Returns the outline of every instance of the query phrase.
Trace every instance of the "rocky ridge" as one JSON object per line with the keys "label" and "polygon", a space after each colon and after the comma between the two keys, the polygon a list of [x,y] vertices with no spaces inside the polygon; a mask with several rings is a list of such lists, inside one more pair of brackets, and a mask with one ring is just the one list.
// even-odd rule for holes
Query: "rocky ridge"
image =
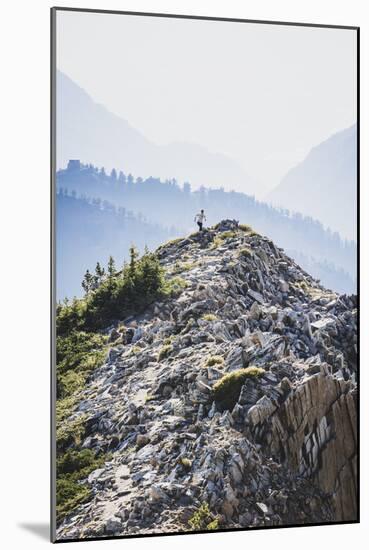
{"label": "rocky ridge", "polygon": [[[110,460],[83,481],[92,488],[94,498],[65,518],[57,530],[57,539],[189,531],[189,519],[206,502],[219,528],[241,528],[356,520],[356,502],[356,353],[357,296],[338,295],[322,287],[268,239],[231,220],[224,220],[218,226],[166,244],[158,249],[157,254],[169,277],[180,277],[178,295],[165,301],[152,304],[143,314],[126,319],[109,328],[111,346],[105,363],[94,372],[80,396],[76,409],[66,423],[86,417],[86,436],[81,447],[112,453]],[[259,375],[249,369],[234,393],[233,403],[218,400],[214,387],[224,376],[255,366]]]}

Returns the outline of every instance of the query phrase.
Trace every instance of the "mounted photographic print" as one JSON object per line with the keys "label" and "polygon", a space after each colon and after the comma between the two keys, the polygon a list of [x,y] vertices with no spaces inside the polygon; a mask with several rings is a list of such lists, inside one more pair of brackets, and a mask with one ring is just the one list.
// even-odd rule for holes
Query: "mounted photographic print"
{"label": "mounted photographic print", "polygon": [[52,24],[52,426],[52,541],[62,541],[227,531],[359,522],[357,440],[358,360],[357,221],[358,199],[358,28],[167,15],[52,8]]}

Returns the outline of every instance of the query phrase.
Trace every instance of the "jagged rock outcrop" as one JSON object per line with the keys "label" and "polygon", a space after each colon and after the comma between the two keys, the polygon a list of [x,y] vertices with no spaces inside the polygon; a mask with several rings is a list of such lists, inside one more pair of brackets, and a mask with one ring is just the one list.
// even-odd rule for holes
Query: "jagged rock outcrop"
{"label": "jagged rock outcrop", "polygon": [[275,459],[285,464],[293,471],[311,480],[325,493],[331,495],[334,508],[334,518],[338,521],[351,520],[356,516],[357,490],[356,482],[357,444],[356,387],[352,382],[336,378],[329,373],[327,365],[322,364],[320,372],[307,378],[290,393],[280,407],[276,408],[269,399],[266,405],[261,399],[248,413],[253,434],[258,433],[256,440],[265,441],[265,447]]}
{"label": "jagged rock outcrop", "polygon": [[[90,474],[84,482],[93,490],[93,498],[68,515],[58,527],[57,538],[86,538],[93,536],[187,531],[194,511],[205,501],[221,528],[317,523],[356,519],[356,296],[339,296],[323,288],[268,239],[233,221],[224,220],[217,227],[162,246],[157,253],[169,277],[180,277],[178,295],[158,303],[154,303],[141,315],[122,320],[109,330],[111,345],[105,364],[96,369],[78,398],[74,412],[65,422],[70,423],[84,417],[87,427],[82,447],[112,453],[108,462]],[[217,392],[226,374],[233,385],[231,399],[221,400]]]}

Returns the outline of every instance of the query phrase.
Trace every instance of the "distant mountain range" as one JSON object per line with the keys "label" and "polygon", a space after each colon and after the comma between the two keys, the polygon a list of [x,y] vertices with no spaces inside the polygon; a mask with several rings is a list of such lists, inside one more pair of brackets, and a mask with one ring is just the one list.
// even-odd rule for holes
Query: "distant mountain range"
{"label": "distant mountain range", "polygon": [[325,226],[337,231],[344,237],[350,239],[356,239],[356,216],[357,212],[356,195],[356,185],[357,181],[356,170],[357,140],[356,141],[357,125],[337,133],[322,143],[313,148],[303,162],[291,169],[276,188],[267,195],[266,199],[277,205],[311,216],[321,221]]}
{"label": "distant mountain range", "polygon": [[57,168],[65,167],[69,159],[77,158],[84,162],[91,162],[110,171],[113,167],[148,177],[175,178],[181,182],[190,181],[193,187],[207,186],[216,187],[225,186],[229,189],[240,189],[252,195],[259,184],[249,176],[237,162],[225,155],[209,151],[203,147],[193,143],[172,143],[162,146],[156,145],[135,129],[125,120],[108,111],[105,107],[94,102],[92,98],[66,75],[58,70],[57,78]]}

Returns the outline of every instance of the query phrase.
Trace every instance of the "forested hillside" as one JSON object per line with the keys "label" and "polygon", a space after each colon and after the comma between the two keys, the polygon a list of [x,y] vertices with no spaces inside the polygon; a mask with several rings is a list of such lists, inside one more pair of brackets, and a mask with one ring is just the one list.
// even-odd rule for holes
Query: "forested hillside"
{"label": "forested hillside", "polygon": [[[63,191],[63,204],[58,207],[63,209],[63,216],[70,217],[67,226],[60,225],[59,239],[67,261],[70,254],[77,250],[72,229],[86,217],[82,231],[86,233],[84,240],[84,250],[78,264],[84,267],[77,278],[79,282],[85,269],[98,260],[103,262],[111,254],[120,259],[126,256],[132,238],[140,250],[146,243],[150,248],[159,245],[166,238],[192,232],[195,227],[193,221],[195,213],[201,208],[205,209],[208,226],[223,218],[233,218],[252,225],[257,231],[268,236],[292,255],[297,251],[300,263],[328,287],[339,292],[355,292],[356,278],[356,243],[342,240],[338,234],[325,229],[320,222],[286,210],[274,208],[243,193],[227,192],[222,189],[208,189],[204,187],[193,192],[189,183],[180,186],[175,180],[162,181],[157,178],[144,179],[113,170],[107,175],[104,169],[71,162],[68,169],[57,172],[57,188]],[[74,265],[73,281],[60,280],[59,292],[66,292],[68,296],[81,293],[76,288],[77,265]],[[89,206],[77,206],[77,197],[89,197]],[[74,195],[74,202],[65,198],[65,191]],[[75,208],[82,208],[79,213]]]}
{"label": "forested hillside", "polygon": [[69,194],[64,190],[59,190],[57,194],[57,260],[57,296],[59,300],[65,297],[81,296],[82,291],[81,282],[83,275],[87,269],[92,270],[95,266],[97,261],[106,264],[110,255],[114,256],[120,267],[127,256],[130,245],[134,242],[141,253],[146,245],[151,248],[156,247],[158,243],[168,240],[171,235],[170,231],[157,224],[144,221],[142,217],[122,208],[117,208],[109,202],[78,197],[74,194]]}

